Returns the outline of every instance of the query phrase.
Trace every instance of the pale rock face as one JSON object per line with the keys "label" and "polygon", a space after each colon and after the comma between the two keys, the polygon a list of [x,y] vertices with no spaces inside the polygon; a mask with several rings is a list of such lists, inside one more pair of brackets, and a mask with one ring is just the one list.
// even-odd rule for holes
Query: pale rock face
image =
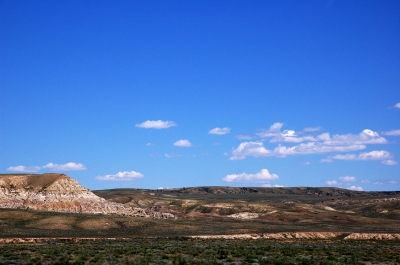
{"label": "pale rock face", "polygon": [[75,180],[63,174],[34,174],[14,175],[9,174],[5,175],[0,175],[0,208],[18,208],[60,212],[102,214],[108,215],[113,214],[118,215],[168,219],[176,217],[170,213],[155,212],[156,211],[126,206],[122,204],[108,201],[95,195],[89,190],[83,187]]}

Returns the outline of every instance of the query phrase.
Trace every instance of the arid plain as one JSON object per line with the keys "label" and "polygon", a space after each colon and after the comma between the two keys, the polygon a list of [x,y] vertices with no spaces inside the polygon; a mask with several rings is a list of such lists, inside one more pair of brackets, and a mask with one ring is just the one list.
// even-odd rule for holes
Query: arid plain
{"label": "arid plain", "polygon": [[[139,260],[167,264],[191,261],[196,264],[196,254],[184,249],[183,245],[204,243],[217,246],[222,249],[210,256],[205,253],[199,262],[215,260],[220,256],[219,263],[240,262],[244,264],[259,260],[255,263],[272,264],[286,255],[285,248],[290,247],[293,251],[295,242],[311,245],[313,249],[318,249],[321,243],[334,247],[355,245],[346,242],[363,241],[362,248],[373,246],[388,250],[387,264],[395,264],[400,236],[400,192],[362,192],[336,188],[295,187],[289,188],[231,187],[197,187],[153,190],[139,189],[121,189],[90,191],[65,174],[24,174],[12,175],[0,175],[0,246],[5,252],[11,246],[46,244],[52,247],[61,246],[78,247],[91,249],[97,244],[116,244],[120,246],[137,244],[141,247],[147,244],[159,245],[160,254],[148,255],[147,251],[120,257],[91,257],[80,264],[112,262],[119,265],[127,257],[127,264],[134,263]],[[272,243],[279,251],[275,253],[270,249],[261,256],[244,251],[242,256],[233,250],[243,245],[249,245],[259,242],[261,250]],[[304,253],[288,257],[284,264],[314,264],[311,259],[315,253],[304,257]],[[353,264],[370,264],[367,260],[343,254],[336,262],[322,264],[343,264],[352,259],[359,260]],[[31,250],[28,259],[36,258],[38,264],[57,264],[44,258],[35,256],[38,250]],[[177,248],[173,254],[166,252],[163,244],[172,244]],[[78,262],[79,254],[63,256],[69,262]],[[324,253],[319,260],[328,261],[331,254]],[[10,255],[21,262],[27,258]],[[0,256],[4,262],[8,261],[8,257]],[[235,248],[228,251],[227,244]],[[302,253],[303,247],[294,252]],[[286,242],[283,246],[279,242]],[[58,257],[56,261],[63,261]]]}

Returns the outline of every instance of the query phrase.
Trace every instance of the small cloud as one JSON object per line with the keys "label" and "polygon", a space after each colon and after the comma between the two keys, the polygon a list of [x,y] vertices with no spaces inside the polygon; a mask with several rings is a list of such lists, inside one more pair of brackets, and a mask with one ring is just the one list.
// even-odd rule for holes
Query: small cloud
{"label": "small cloud", "polygon": [[191,147],[192,145],[192,144],[189,140],[185,139],[182,139],[177,141],[172,145],[176,146],[181,147]]}
{"label": "small cloud", "polygon": [[150,142],[145,145],[147,146],[154,146],[155,144]]}
{"label": "small cloud", "polygon": [[361,183],[371,183],[371,181],[369,180],[361,180]]}
{"label": "small cloud", "polygon": [[380,163],[387,165],[397,165],[398,163],[394,160],[388,159],[390,160],[384,160]]}
{"label": "small cloud", "polygon": [[382,132],[383,135],[394,136],[400,136],[400,130],[390,130],[392,131],[388,131]]}
{"label": "small cloud", "polygon": [[39,166],[24,166],[20,165],[18,166],[9,166],[11,167],[7,168],[7,171],[22,172],[36,172],[40,171],[41,167]]}
{"label": "small cloud", "polygon": [[325,184],[330,185],[338,185],[338,182],[335,180],[329,180],[325,182],[327,183]]}
{"label": "small cloud", "polygon": [[308,127],[303,129],[304,132],[313,132],[322,130],[322,127],[318,126],[314,127]]}
{"label": "small cloud", "polygon": [[138,172],[132,171],[125,171],[123,172],[119,172],[113,175],[97,176],[96,178],[97,180],[114,181],[122,181],[131,180],[144,177],[144,175]]}
{"label": "small cloud", "polygon": [[330,163],[334,161],[332,159],[328,157],[329,158],[323,159],[322,160],[321,158],[320,163]]}
{"label": "small cloud", "polygon": [[339,180],[345,182],[352,182],[356,181],[356,178],[353,176],[346,176],[342,177],[339,177]]}
{"label": "small cloud", "polygon": [[175,154],[171,153],[171,154],[166,153],[164,156],[167,158],[176,158],[182,156],[179,154]]}
{"label": "small cloud", "polygon": [[166,129],[177,125],[175,122],[171,121],[153,120],[148,120],[139,124],[136,124],[136,127],[140,128],[151,129],[149,128],[156,129]]}
{"label": "small cloud", "polygon": [[228,175],[224,178],[223,179],[224,182],[270,182],[268,181],[279,179],[279,176],[276,174],[272,174],[266,169],[262,169],[261,171],[255,174],[249,174],[245,173],[237,174],[232,174]]}
{"label": "small cloud", "polygon": [[364,189],[363,188],[359,186],[354,186],[354,185],[347,188],[350,190],[359,191],[363,191]]}
{"label": "small cloud", "polygon": [[279,185],[279,184],[272,185],[268,183],[266,184],[262,184],[261,188],[262,187],[285,187],[283,185]]}
{"label": "small cloud", "polygon": [[263,138],[265,138],[272,137],[280,135],[281,132],[280,131],[283,126],[283,123],[279,122],[276,122],[270,126],[269,130],[262,131],[262,132],[256,134],[260,137]]}
{"label": "small cloud", "polygon": [[400,101],[399,103],[397,103],[393,106],[396,108],[400,109]]}
{"label": "small cloud", "polygon": [[70,163],[62,164],[57,164],[49,163],[46,165],[41,168],[43,168],[57,171],[74,170],[85,170],[87,169],[83,164],[79,163],[69,162]]}
{"label": "small cloud", "polygon": [[231,129],[231,128],[226,127],[222,128],[217,128],[219,127],[212,129],[207,133],[209,134],[220,135],[224,135],[230,133]]}
{"label": "small cloud", "polygon": [[310,165],[312,163],[308,161],[305,162],[303,162],[303,165]]}

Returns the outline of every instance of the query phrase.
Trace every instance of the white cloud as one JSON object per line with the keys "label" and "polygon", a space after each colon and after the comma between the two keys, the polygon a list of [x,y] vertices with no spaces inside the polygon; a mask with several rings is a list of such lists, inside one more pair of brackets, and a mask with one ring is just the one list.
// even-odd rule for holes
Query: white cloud
{"label": "white cloud", "polygon": [[283,125],[283,123],[277,122],[273,124],[272,124],[269,129],[259,133],[257,133],[258,136],[262,138],[266,138],[270,137],[279,136],[281,132],[280,131]]}
{"label": "white cloud", "polygon": [[36,172],[40,171],[41,167],[39,166],[24,166],[20,165],[18,166],[11,166],[8,168],[7,169],[8,171],[23,172]]}
{"label": "white cloud", "polygon": [[192,145],[192,144],[189,140],[185,139],[182,139],[177,141],[172,145],[176,146],[181,147],[191,147]]}
{"label": "white cloud", "polygon": [[217,128],[219,127],[212,129],[208,132],[208,134],[223,135],[230,133],[231,129],[231,128],[226,127],[222,128]]}
{"label": "white cloud", "polygon": [[144,177],[144,175],[138,172],[132,171],[125,171],[123,172],[119,172],[113,175],[97,176],[96,178],[97,180],[114,181],[122,181],[131,180]]}
{"label": "white cloud", "polygon": [[278,175],[276,174],[272,174],[266,169],[262,169],[261,171],[255,174],[249,174],[245,173],[237,174],[233,174],[227,175],[224,179],[223,177],[223,181],[228,182],[270,182],[268,181],[279,179]]}
{"label": "white cloud", "polygon": [[172,127],[177,125],[175,122],[171,121],[153,120],[154,121],[148,120],[139,124],[136,124],[136,127],[148,129],[150,128],[157,129],[164,129]]}
{"label": "white cloud", "polygon": [[358,155],[354,154],[338,155],[332,156],[325,159],[323,159],[319,162],[333,162],[333,160],[361,160],[365,161],[370,160],[381,160],[383,164],[390,165],[394,165],[398,163],[396,161],[391,159],[392,155],[387,151],[383,150],[377,151],[379,150],[374,150],[376,151],[366,152],[362,153]]}
{"label": "white cloud", "polygon": [[149,142],[145,145],[148,146],[154,146],[156,144]]}
{"label": "white cloud", "polygon": [[269,150],[265,148],[262,142],[258,141],[259,142],[244,142],[239,145],[238,148],[234,149],[230,158],[230,160],[236,160],[243,159],[248,156],[259,157],[276,156],[280,157],[284,157],[288,155],[296,155],[313,154],[322,153],[339,152],[343,152],[359,150],[366,148],[366,145],[333,146],[326,146],[320,143],[310,142],[312,143],[304,143],[291,147],[282,146],[280,145],[273,150]]}
{"label": "white cloud", "polygon": [[267,156],[272,155],[272,152],[264,147],[262,142],[242,142],[236,149],[232,151],[232,155],[229,160],[238,160],[243,159],[247,156],[252,156],[256,157]]}
{"label": "white cloud", "polygon": [[303,165],[310,165],[312,163],[310,161],[307,161],[303,162]]}
{"label": "white cloud", "polygon": [[330,180],[332,181],[329,180],[325,182],[327,183],[325,184],[330,185],[336,185],[339,183],[335,180]]}
{"label": "white cloud", "polygon": [[334,145],[336,146],[341,145],[339,146],[348,145],[354,145],[377,144],[386,144],[387,140],[379,135],[378,133],[368,129],[365,129],[360,133],[356,135],[352,134],[334,135],[330,137],[329,133],[325,133],[318,136],[319,139],[322,140],[324,145]]}
{"label": "white cloud", "polygon": [[394,106],[395,108],[399,108],[400,110],[400,101],[398,104],[397,102]]}
{"label": "white cloud", "polygon": [[353,176],[346,176],[342,177],[339,177],[339,180],[345,182],[352,182],[356,181],[356,178]]}
{"label": "white cloud", "polygon": [[398,163],[394,160],[389,159],[387,160],[383,160],[382,163],[386,165],[397,165]]}
{"label": "white cloud", "polygon": [[348,189],[358,191],[363,191],[364,189],[363,188],[359,186],[353,186],[355,185],[348,187]]}
{"label": "white cloud", "polygon": [[283,187],[285,186],[277,184],[273,185],[268,183],[266,184],[262,184],[261,187]]}
{"label": "white cloud", "polygon": [[390,131],[382,132],[383,135],[394,136],[400,136],[400,130],[392,130]]}
{"label": "white cloud", "polygon": [[79,163],[69,162],[70,163],[62,164],[57,164],[49,163],[46,165],[41,168],[43,168],[57,171],[74,170],[85,170],[87,169],[83,164]]}

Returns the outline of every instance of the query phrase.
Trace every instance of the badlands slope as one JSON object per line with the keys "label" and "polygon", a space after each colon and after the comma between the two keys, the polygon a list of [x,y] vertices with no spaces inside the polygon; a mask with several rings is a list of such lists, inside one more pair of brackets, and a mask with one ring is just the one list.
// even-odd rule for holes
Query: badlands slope
{"label": "badlands slope", "polygon": [[108,201],[96,195],[89,190],[83,187],[75,180],[64,174],[58,174],[50,173],[48,174],[17,174],[0,175],[0,208],[25,209],[71,213],[78,213],[101,214],[108,215],[112,214],[130,216],[160,218],[173,218],[173,214],[150,211],[135,207],[131,207],[118,203]]}

